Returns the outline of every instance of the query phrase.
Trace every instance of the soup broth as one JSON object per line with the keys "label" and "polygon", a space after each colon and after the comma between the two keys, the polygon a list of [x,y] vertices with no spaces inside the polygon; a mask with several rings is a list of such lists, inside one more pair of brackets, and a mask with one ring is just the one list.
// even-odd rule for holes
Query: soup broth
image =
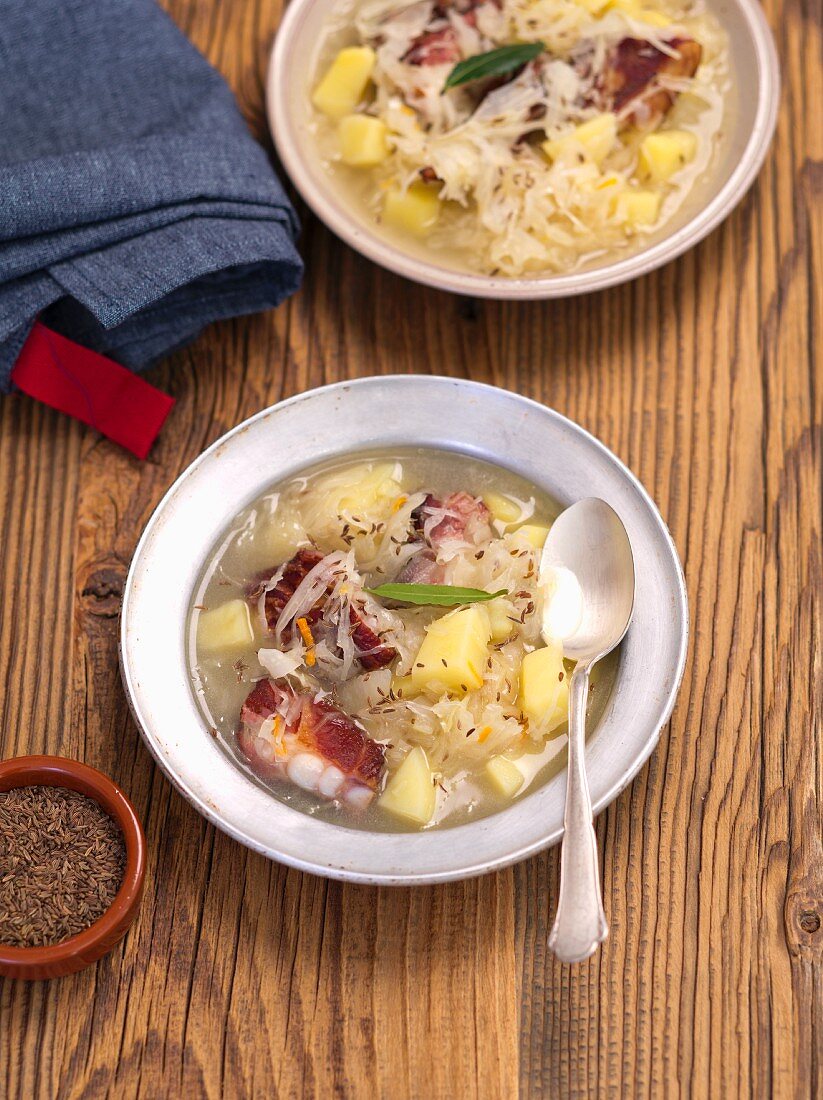
{"label": "soup broth", "polygon": [[[557,645],[546,646],[540,636],[542,601],[537,569],[542,545],[559,506],[547,495],[512,472],[469,456],[443,451],[411,449],[338,459],[278,483],[243,510],[209,558],[193,597],[188,634],[192,683],[209,731],[244,769],[291,807],[345,826],[398,831],[454,825],[501,809],[547,780],[565,764],[568,664]],[[595,724],[613,683],[616,657],[601,666],[590,697],[590,728]],[[379,586],[393,583],[401,586],[384,593]]]}

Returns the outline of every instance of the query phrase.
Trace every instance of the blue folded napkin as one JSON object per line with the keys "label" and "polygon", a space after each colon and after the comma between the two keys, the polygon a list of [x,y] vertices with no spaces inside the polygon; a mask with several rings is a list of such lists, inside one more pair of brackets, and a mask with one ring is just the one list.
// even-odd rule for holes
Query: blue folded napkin
{"label": "blue folded napkin", "polygon": [[11,369],[36,317],[71,339],[138,369],[193,338],[210,320],[274,307],[298,287],[303,267],[294,243],[298,228],[294,212],[262,148],[252,139],[226,84],[152,0],[4,0],[0,21],[0,390],[9,390]]}

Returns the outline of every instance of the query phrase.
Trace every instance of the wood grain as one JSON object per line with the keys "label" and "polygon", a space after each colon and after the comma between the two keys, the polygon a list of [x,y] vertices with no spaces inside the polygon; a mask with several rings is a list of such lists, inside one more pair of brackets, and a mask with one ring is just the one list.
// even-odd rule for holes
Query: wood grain
{"label": "wood grain", "polygon": [[[806,1097],[823,1095],[822,549],[823,151],[820,5],[816,0],[769,0],[786,82],[775,146],[753,191],[720,229],[683,259],[630,286],[567,302],[522,305],[468,302],[413,286],[370,266],[302,212],[309,277],[301,293],[276,312],[216,326],[150,376],[179,400],[150,462],[141,465],[91,432],[18,396],[0,407],[0,756],[51,750],[78,757],[112,774],[130,794],[146,826],[151,852],[145,903],[125,944],[90,971],[52,983],[0,983],[0,1097],[514,1097]],[[693,621],[689,666],[673,718],[647,768],[597,822],[611,938],[594,960],[569,970],[555,963],[544,946],[558,884],[555,850],[494,876],[446,887],[394,890],[346,886],[298,874],[246,851],[202,821],[157,772],[129,717],[118,676],[116,646],[119,594],[139,531],[170,481],[209,441],[258,408],[313,385],[357,375],[398,371],[447,373],[495,383],[543,400],[597,434],[641,477],[667,518],[684,561]],[[276,1],[166,0],[174,18],[227,77],[253,130],[264,137],[263,82],[267,52],[281,9]]]}

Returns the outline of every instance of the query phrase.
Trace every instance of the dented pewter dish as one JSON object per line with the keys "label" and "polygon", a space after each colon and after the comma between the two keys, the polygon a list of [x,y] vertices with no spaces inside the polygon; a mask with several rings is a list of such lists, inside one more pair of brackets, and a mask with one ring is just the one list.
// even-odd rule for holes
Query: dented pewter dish
{"label": "dented pewter dish", "polygon": [[634,476],[596,439],[554,411],[516,394],[477,383],[434,377],[390,376],[340,383],[304,393],[258,413],[217,441],[182,474],[156,509],[136,549],[124,595],[121,630],[121,662],[125,688],[145,742],[172,783],[207,819],[251,849],[305,871],[360,883],[403,884],[448,881],[501,868],[557,842],[562,834],[564,771],[498,813],[447,829],[392,833],[355,829],[310,817],[284,804],[242,769],[209,733],[193,691],[186,645],[187,609],[207,556],[239,512],[271,485],[308,466],[358,451],[416,446],[463,452],[512,470],[566,506],[584,497],[600,496],[618,512],[628,531],[638,571],[634,619],[621,649],[615,687],[587,744],[587,766],[595,812],[603,808],[628,784],[651,753],[670,714],[683,671],[687,644],[687,601],[681,568],[672,540],[654,504]]}

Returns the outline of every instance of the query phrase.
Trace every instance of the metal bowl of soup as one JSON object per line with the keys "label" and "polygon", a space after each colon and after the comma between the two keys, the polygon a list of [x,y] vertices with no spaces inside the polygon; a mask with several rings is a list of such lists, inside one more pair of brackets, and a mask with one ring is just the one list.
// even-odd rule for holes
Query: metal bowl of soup
{"label": "metal bowl of soup", "polygon": [[[238,531],[238,517],[248,517],[270,490],[310,471],[345,463],[359,456],[425,456],[422,467],[436,481],[438,465],[492,485],[527,491],[553,511],[588,495],[602,497],[619,513],[629,533],[637,567],[637,594],[633,621],[594,712],[586,753],[594,810],[599,812],[628,784],[651,753],[674,704],[686,657],[688,614],[683,576],[675,547],[658,510],[636,478],[596,439],[558,413],[519,395],[477,383],[440,378],[395,376],[340,383],[304,393],[260,412],[219,439],[181,475],[158,506],[136,548],[124,595],[121,630],[121,671],[133,714],[146,744],[171,782],[207,819],[251,849],[305,871],[351,881],[387,884],[448,881],[501,868],[557,842],[561,838],[565,782],[562,753],[511,803],[481,805],[478,812],[457,812],[427,828],[411,830],[377,814],[350,815],[319,812],[309,801],[290,798],[250,770],[232,747],[231,720],[220,730],[205,705],[191,626],[204,592],[217,583],[211,563],[218,560]],[[232,698],[229,680],[214,699]]]}

